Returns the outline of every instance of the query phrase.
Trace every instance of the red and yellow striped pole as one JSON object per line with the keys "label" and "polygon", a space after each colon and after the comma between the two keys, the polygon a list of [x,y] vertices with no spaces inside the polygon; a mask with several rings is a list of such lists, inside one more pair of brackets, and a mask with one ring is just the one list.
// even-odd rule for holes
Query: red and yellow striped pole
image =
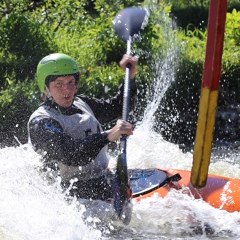
{"label": "red and yellow striped pole", "polygon": [[191,173],[191,184],[196,188],[201,188],[206,185],[211,154],[217,108],[218,96],[218,91],[221,73],[222,61],[223,47],[225,26],[227,9],[227,0],[211,0],[210,5],[208,23],[208,33],[207,40],[205,61],[203,75],[202,86],[199,106],[198,121],[194,147],[193,162]]}

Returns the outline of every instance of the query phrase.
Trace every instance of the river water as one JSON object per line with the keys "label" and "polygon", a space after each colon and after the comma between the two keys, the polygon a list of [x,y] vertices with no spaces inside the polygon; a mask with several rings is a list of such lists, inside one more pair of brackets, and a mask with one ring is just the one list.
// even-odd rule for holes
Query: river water
{"label": "river water", "polygon": [[[201,200],[196,200],[179,192],[172,190],[164,199],[157,195],[144,199],[139,202],[133,201],[133,215],[129,226],[123,226],[112,219],[112,207],[100,201],[90,202],[73,200],[67,203],[61,191],[58,180],[50,185],[39,172],[40,158],[27,144],[21,144],[17,147],[8,147],[0,149],[0,240],[66,240],[99,239],[106,240],[111,239],[115,240],[120,239],[203,239],[240,239],[240,212],[229,213],[212,207]],[[178,145],[165,141],[161,135],[153,131],[151,127],[154,120],[153,114],[156,109],[155,105],[160,102],[159,91],[155,91],[154,101],[150,101],[146,109],[142,121],[137,124],[133,135],[128,139],[127,152],[128,168],[147,168],[156,167],[160,168],[191,169],[193,156],[191,151],[183,152]],[[222,146],[221,148],[214,148],[212,155],[209,172],[228,177],[240,178],[240,156],[238,147],[231,148]],[[164,92],[166,88],[166,82],[171,83],[167,78],[163,88],[159,86],[155,88]],[[115,167],[116,159],[111,153],[111,167]]]}
{"label": "river water", "polygon": [[[128,226],[123,226],[111,220],[111,208],[102,202],[89,203],[73,201],[68,203],[64,200],[64,195],[61,191],[58,182],[49,186],[37,170],[39,164],[39,156],[26,145],[21,145],[17,147],[9,147],[0,149],[1,160],[0,165],[0,239],[25,240],[69,240],[92,239],[227,239],[240,239],[240,213],[236,212],[232,213],[213,208],[201,200],[196,200],[179,192],[172,191],[164,199],[157,195],[139,202],[133,201],[133,215],[132,220]],[[191,169],[192,157],[192,152],[183,153],[178,146],[165,141],[159,134],[152,132],[147,128],[139,126],[128,140],[128,166],[132,168],[137,167],[152,167],[186,169]],[[239,162],[240,158],[238,151],[230,153],[226,148],[213,154],[212,162],[210,166],[210,172],[216,174],[239,178],[240,174]],[[208,223],[214,231],[202,231]],[[115,165],[114,157],[110,164]]]}

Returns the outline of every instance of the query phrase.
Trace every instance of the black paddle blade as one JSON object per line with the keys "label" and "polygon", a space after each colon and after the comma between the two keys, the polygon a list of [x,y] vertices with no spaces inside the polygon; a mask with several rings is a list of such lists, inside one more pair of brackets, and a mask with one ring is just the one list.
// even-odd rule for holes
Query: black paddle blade
{"label": "black paddle blade", "polygon": [[118,158],[115,178],[113,182],[113,195],[114,203],[113,201],[115,211],[116,211],[118,219],[120,219],[123,224],[127,225],[131,221],[132,213],[132,204],[131,200],[132,194],[130,186],[130,182],[128,178],[128,174],[127,167],[124,163],[126,163],[126,152],[124,151]]}
{"label": "black paddle blade", "polygon": [[126,43],[131,35],[132,38],[135,34],[139,34],[140,30],[145,28],[144,27],[146,26],[148,18],[148,13],[146,9],[138,7],[128,7],[130,8],[126,8],[116,15],[116,16],[113,22],[114,27],[116,31],[120,38],[122,38]]}

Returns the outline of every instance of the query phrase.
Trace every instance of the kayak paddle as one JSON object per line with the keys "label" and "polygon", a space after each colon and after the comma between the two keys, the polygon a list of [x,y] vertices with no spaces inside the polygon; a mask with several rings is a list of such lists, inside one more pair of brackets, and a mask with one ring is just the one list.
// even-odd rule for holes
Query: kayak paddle
{"label": "kayak paddle", "polygon": [[[122,136],[120,140],[120,153],[118,157],[116,171],[116,177],[113,184],[113,189],[114,207],[118,217],[124,224],[128,224],[131,220],[132,212],[131,193],[130,184],[128,176],[127,165],[126,151],[127,143],[127,136]],[[127,54],[131,54],[132,43],[134,35],[139,34],[140,30],[144,28],[146,25],[148,17],[147,11],[143,8],[137,7],[130,7],[126,8],[117,14],[113,22],[115,29],[117,33],[127,44]],[[130,101],[131,81],[130,77],[131,73],[131,64],[128,64],[125,71],[124,90],[123,103],[123,107],[122,120],[128,121],[130,106]]]}
{"label": "kayak paddle", "polygon": [[208,33],[204,68],[201,93],[199,107],[198,123],[195,140],[193,159],[193,163],[191,173],[191,184],[196,188],[202,188],[206,185],[211,154],[214,131],[216,114],[218,101],[219,86],[221,71],[223,49],[225,25],[227,10],[227,0],[218,0],[220,1],[211,0],[210,4],[208,26]]}

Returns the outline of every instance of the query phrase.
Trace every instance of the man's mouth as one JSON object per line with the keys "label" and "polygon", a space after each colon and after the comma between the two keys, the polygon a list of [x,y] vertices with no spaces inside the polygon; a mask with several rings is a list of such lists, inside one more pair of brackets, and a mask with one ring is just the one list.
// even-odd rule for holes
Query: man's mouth
{"label": "man's mouth", "polygon": [[64,95],[63,98],[68,99],[71,97],[67,95]]}

